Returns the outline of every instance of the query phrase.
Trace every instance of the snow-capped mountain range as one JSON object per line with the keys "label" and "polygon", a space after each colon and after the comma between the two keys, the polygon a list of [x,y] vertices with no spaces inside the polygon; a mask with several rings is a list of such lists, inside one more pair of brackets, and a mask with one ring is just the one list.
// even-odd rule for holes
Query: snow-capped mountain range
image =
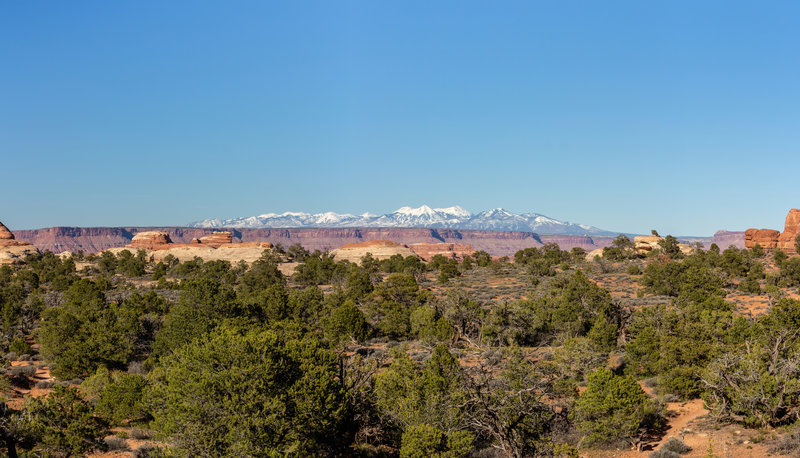
{"label": "snow-capped mountain range", "polygon": [[300,212],[268,213],[256,216],[227,219],[207,219],[190,223],[189,227],[220,228],[332,228],[350,227],[447,228],[462,229],[535,232],[541,234],[600,235],[617,235],[618,233],[604,230],[591,226],[558,220],[536,213],[515,214],[500,208],[481,212],[474,214],[459,206],[443,208],[434,208],[424,205],[417,208],[405,206],[391,213],[380,215],[365,213],[358,215],[329,212],[313,214]]}

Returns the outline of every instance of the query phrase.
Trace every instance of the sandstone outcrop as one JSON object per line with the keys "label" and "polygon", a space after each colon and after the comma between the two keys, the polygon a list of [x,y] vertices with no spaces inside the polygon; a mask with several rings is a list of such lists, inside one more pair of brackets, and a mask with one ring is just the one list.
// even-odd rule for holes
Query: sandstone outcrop
{"label": "sandstone outcrop", "polygon": [[360,262],[362,258],[369,253],[374,258],[378,260],[387,259],[394,255],[398,254],[404,257],[417,255],[408,246],[387,240],[374,240],[365,242],[346,244],[330,252],[336,261],[345,260],[356,263]]}
{"label": "sandstone outcrop", "polygon": [[34,246],[27,242],[15,239],[14,234],[4,225],[0,222],[0,265],[7,264],[13,264],[23,262],[25,257],[31,254],[38,253],[38,249]]}
{"label": "sandstone outcrop", "polygon": [[469,256],[476,251],[469,245],[449,243],[415,243],[408,246],[414,253],[426,261],[430,261],[435,255],[441,255],[445,257],[459,260],[463,260],[465,256]]}
{"label": "sandstone outcrop", "polygon": [[209,235],[204,236],[199,238],[199,243],[210,246],[217,247],[221,246],[221,245],[233,243],[233,234],[230,232],[224,232],[216,231]]}
{"label": "sandstone outcrop", "polygon": [[778,230],[764,229],[748,229],[745,233],[745,247],[751,248],[758,244],[765,249],[775,249],[778,245],[778,239],[781,234]]}
{"label": "sandstone outcrop", "polygon": [[789,253],[796,253],[795,244],[795,239],[800,232],[800,209],[793,209],[789,211],[785,220],[784,231],[780,232],[769,229],[748,229],[745,233],[745,248],[751,248],[758,244],[763,248],[768,250],[779,249]]}
{"label": "sandstone outcrop", "polygon": [[143,249],[156,263],[171,255],[183,262],[199,257],[206,261],[223,260],[235,263],[242,261],[250,263],[260,258],[264,250],[273,248],[273,244],[268,242],[233,242],[233,234],[229,232],[214,232],[208,235],[199,237],[193,237],[190,243],[173,243],[169,233],[163,231],[143,231],[135,234],[130,243],[122,247],[111,248],[107,250],[115,254],[125,250],[133,251]]}
{"label": "sandstone outcrop", "polygon": [[791,209],[787,215],[785,222],[784,230],[779,237],[777,247],[782,250],[793,253],[796,252],[795,245],[795,239],[800,232],[800,209]]}
{"label": "sandstone outcrop", "polygon": [[[635,250],[640,254],[646,254],[662,247],[658,244],[663,238],[659,236],[635,236],[634,239]],[[694,248],[684,243],[679,243],[678,247],[683,254],[690,254]]]}
{"label": "sandstone outcrop", "polygon": [[152,250],[164,245],[172,243],[172,241],[168,233],[159,231],[147,231],[138,233],[134,236],[129,245],[130,248]]}
{"label": "sandstone outcrop", "polygon": [[603,256],[603,248],[598,248],[587,253],[585,259],[590,262],[596,260],[594,259],[598,257],[602,258]]}

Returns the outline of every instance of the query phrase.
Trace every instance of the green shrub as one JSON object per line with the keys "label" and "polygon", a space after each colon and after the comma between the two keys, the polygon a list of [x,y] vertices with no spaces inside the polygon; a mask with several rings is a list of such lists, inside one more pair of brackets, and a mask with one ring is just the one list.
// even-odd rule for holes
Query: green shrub
{"label": "green shrub", "polygon": [[587,389],[576,401],[573,417],[579,429],[584,432],[589,443],[602,443],[622,439],[629,441],[634,446],[639,444],[648,430],[661,425],[664,421],[660,406],[650,399],[638,384],[634,378],[616,376],[609,369],[601,368],[589,376]]}

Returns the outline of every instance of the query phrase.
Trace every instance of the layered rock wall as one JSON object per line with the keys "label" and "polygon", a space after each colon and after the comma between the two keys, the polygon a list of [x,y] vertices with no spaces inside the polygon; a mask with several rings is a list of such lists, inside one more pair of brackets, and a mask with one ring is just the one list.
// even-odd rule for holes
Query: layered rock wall
{"label": "layered rock wall", "polygon": [[800,232],[800,209],[791,209],[787,215],[783,232],[769,229],[748,229],[745,233],[745,248],[751,248],[758,244],[763,248],[768,250],[779,249],[789,253],[796,253],[795,243],[795,239]]}

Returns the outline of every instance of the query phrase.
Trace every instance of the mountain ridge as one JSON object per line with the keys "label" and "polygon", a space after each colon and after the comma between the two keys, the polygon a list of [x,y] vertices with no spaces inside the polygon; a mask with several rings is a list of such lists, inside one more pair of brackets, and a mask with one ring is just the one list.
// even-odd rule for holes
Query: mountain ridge
{"label": "mountain ridge", "polygon": [[346,213],[341,214],[333,212],[309,213],[302,212],[266,213],[260,215],[227,219],[212,218],[191,222],[187,227],[206,228],[376,228],[380,227],[393,228],[436,228],[533,232],[545,235],[578,235],[617,236],[619,232],[605,230],[593,226],[563,221],[533,212],[516,214],[499,207],[474,214],[459,206],[436,208],[423,205],[416,208],[408,206],[401,207],[393,212],[379,215],[367,212],[357,215]]}

